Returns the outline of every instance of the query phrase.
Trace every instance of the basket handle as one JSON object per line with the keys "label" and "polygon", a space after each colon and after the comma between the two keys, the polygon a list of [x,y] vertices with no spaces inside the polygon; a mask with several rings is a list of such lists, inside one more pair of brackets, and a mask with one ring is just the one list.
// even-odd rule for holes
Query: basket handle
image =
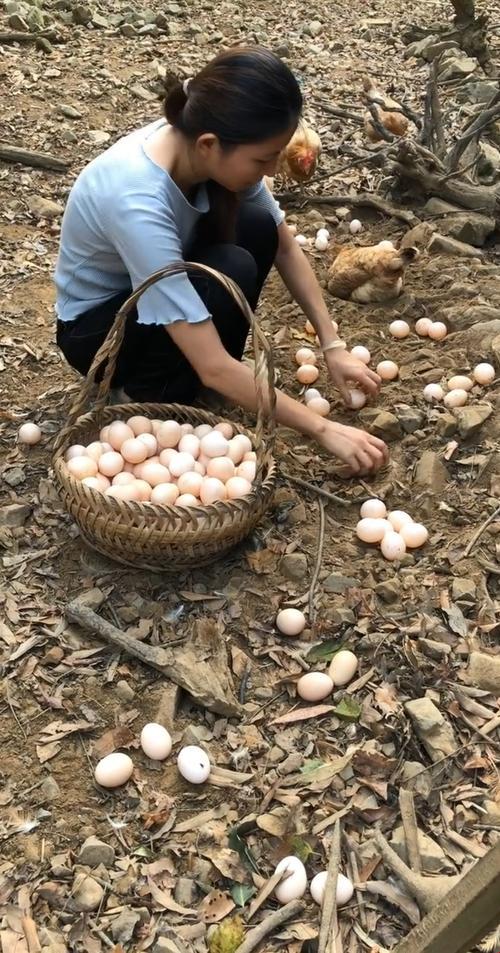
{"label": "basket handle", "polygon": [[59,449],[69,434],[77,420],[91,403],[91,395],[98,369],[105,363],[104,375],[98,386],[96,405],[98,410],[105,406],[125,330],[127,316],[144,292],[159,280],[189,271],[207,275],[223,286],[239,306],[250,325],[255,362],[255,376],[257,403],[256,443],[258,449],[266,449],[266,455],[272,456],[275,433],[275,409],[276,401],[272,349],[241,289],[231,278],[206,265],[183,261],[170,264],[152,274],[139,285],[119,309],[108,335],[95,356],[81,390],[71,406],[66,424],[55,441],[55,451]]}

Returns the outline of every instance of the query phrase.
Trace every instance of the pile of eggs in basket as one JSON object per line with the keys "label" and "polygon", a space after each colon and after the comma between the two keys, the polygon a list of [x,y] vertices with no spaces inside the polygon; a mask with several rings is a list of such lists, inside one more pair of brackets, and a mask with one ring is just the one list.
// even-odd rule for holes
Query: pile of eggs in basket
{"label": "pile of eggs in basket", "polygon": [[228,422],[220,422],[216,426],[181,424],[174,420],[151,420],[142,416],[132,416],[127,421],[115,420],[101,429],[98,439],[85,446],[76,444],[68,449],[65,456],[67,469],[73,477],[92,489],[120,500],[181,506],[206,505],[221,500],[235,500],[250,495],[256,472],[256,456],[249,438],[243,434],[234,434],[234,427]]}

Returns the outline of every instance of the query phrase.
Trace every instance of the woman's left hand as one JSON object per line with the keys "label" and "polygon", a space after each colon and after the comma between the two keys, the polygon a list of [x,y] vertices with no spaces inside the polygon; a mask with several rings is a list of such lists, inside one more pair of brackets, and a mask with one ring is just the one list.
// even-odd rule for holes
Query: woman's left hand
{"label": "woman's left hand", "polygon": [[380,392],[381,378],[371,369],[358,359],[352,356],[348,351],[340,349],[334,349],[325,353],[325,359],[331,379],[340,392],[346,405],[351,407],[349,384],[356,384],[371,396],[375,396]]}

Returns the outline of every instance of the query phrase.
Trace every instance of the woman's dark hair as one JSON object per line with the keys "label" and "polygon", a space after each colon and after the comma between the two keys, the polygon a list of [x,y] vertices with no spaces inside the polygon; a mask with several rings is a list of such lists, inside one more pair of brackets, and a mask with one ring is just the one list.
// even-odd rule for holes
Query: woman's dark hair
{"label": "woman's dark hair", "polygon": [[[191,79],[187,91],[180,79],[167,76],[164,114],[170,124],[192,141],[207,132],[217,136],[222,148],[231,149],[238,145],[261,142],[279,135],[297,125],[302,110],[302,95],[298,82],[287,65],[269,50],[257,47],[234,47],[219,54]],[[212,241],[233,241],[238,197],[213,181],[208,186],[211,209],[203,224],[210,232]]]}

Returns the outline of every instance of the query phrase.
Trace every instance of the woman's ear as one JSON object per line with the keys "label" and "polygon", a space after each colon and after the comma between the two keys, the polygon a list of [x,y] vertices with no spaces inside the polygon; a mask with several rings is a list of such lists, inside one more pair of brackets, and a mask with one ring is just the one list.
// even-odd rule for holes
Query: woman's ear
{"label": "woman's ear", "polygon": [[206,160],[214,156],[219,146],[219,140],[217,136],[212,133],[205,133],[198,137],[196,144],[196,149],[201,157]]}

